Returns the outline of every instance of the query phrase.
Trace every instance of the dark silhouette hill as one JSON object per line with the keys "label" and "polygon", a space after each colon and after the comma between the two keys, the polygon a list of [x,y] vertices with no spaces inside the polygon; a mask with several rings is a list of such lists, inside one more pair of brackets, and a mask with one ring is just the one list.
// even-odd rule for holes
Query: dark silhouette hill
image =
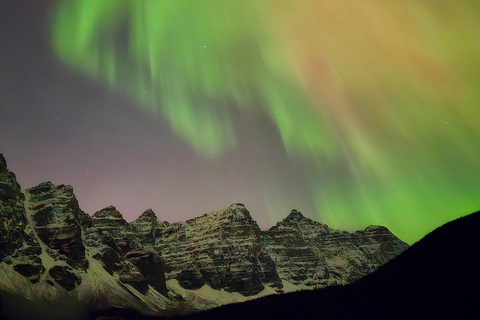
{"label": "dark silhouette hill", "polygon": [[[435,230],[401,254],[370,275],[350,285],[331,287],[324,289],[269,296],[248,302],[223,306],[215,309],[186,316],[173,317],[168,319],[230,319],[319,319],[480,319],[480,310],[478,306],[480,295],[480,211],[447,223]],[[136,314],[122,312],[122,310],[110,310],[103,314],[97,313],[90,315],[93,319],[100,316],[128,319],[142,318]]]}

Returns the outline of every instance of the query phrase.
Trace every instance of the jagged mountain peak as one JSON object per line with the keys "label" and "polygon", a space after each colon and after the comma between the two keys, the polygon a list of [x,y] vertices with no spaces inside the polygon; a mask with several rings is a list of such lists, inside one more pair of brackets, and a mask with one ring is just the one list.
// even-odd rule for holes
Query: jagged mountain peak
{"label": "jagged mountain peak", "polygon": [[211,220],[219,222],[224,220],[225,218],[234,220],[243,219],[254,221],[249,212],[243,204],[239,203],[232,203],[228,208],[210,212],[206,213],[201,216],[190,219],[184,222],[179,222],[179,224],[188,224],[186,225],[193,224],[202,223],[207,220]]}
{"label": "jagged mountain peak", "polygon": [[390,232],[387,227],[376,225],[371,225],[367,227],[363,230],[366,231],[377,231],[386,232]]}
{"label": "jagged mountain peak", "polygon": [[123,217],[121,213],[112,205],[109,206],[101,210],[94,213],[93,218],[95,219],[106,218],[110,218],[123,219]]}
{"label": "jagged mountain peak", "polygon": [[150,208],[149,208],[142,213],[138,219],[145,220],[153,220],[158,219],[154,211]]}
{"label": "jagged mountain peak", "polygon": [[228,207],[241,207],[245,208],[245,205],[241,203],[234,203]]}
{"label": "jagged mountain peak", "polygon": [[0,153],[0,171],[2,171],[6,169],[7,167],[6,159],[4,158],[3,154]]}
{"label": "jagged mountain peak", "polygon": [[295,209],[292,209],[289,215],[288,215],[286,219],[291,221],[292,220],[296,220],[305,219],[305,218],[301,212]]}
{"label": "jagged mountain peak", "polygon": [[151,227],[158,228],[167,226],[169,223],[165,221],[160,221],[157,216],[155,212],[150,208],[146,210],[136,219],[134,220],[130,223],[132,225],[139,226],[140,224]]}
{"label": "jagged mountain peak", "polygon": [[249,219],[253,219],[252,218],[249,212],[243,204],[239,203],[235,203],[231,205],[225,210],[225,214],[231,216],[237,216],[239,215]]}
{"label": "jagged mountain peak", "polygon": [[190,227],[198,224],[203,225],[205,224],[222,226],[230,229],[233,222],[234,223],[240,223],[244,225],[253,227],[256,231],[260,231],[260,230],[256,222],[252,217],[250,213],[243,204],[239,203],[234,203],[227,208],[220,210],[206,213],[201,216],[194,218],[188,220],[184,222],[178,222],[171,224],[174,225],[191,228]]}
{"label": "jagged mountain peak", "polygon": [[245,206],[244,204],[240,203],[234,203],[230,205],[227,209],[227,210],[238,211],[245,211],[249,212],[248,211]]}
{"label": "jagged mountain peak", "polygon": [[38,185],[27,189],[28,192],[34,194],[46,192],[55,188],[55,185],[50,181],[47,181],[43,182]]}
{"label": "jagged mountain peak", "polygon": [[384,239],[394,236],[392,232],[387,228],[383,226],[377,225],[370,225],[363,230],[359,230],[354,233],[365,237],[377,237],[386,238]]}
{"label": "jagged mountain peak", "polygon": [[299,211],[295,209],[292,209],[288,216],[279,222],[274,226],[272,228],[280,227],[284,228],[285,227],[297,227],[300,225],[322,225],[322,224],[318,222],[306,217]]}
{"label": "jagged mountain peak", "polygon": [[66,193],[71,196],[73,196],[73,187],[70,185],[63,185],[65,184],[56,185],[50,181],[45,181],[47,182],[43,182],[36,186],[26,189],[27,192],[31,194],[36,195],[44,193],[59,193],[55,195],[60,197],[60,193]]}
{"label": "jagged mountain peak", "polygon": [[156,236],[156,233],[170,225],[167,221],[160,221],[153,210],[149,208],[142,213],[140,217],[130,223],[130,225],[135,233],[140,239],[145,240],[152,242]]}

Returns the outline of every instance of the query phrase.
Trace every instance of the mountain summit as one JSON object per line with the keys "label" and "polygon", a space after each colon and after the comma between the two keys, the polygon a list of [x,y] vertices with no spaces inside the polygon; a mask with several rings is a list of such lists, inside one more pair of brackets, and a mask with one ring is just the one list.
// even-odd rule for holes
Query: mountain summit
{"label": "mountain summit", "polygon": [[292,209],[291,213],[288,215],[286,219],[289,220],[299,220],[303,218],[305,218],[302,214],[302,213],[294,209]]}

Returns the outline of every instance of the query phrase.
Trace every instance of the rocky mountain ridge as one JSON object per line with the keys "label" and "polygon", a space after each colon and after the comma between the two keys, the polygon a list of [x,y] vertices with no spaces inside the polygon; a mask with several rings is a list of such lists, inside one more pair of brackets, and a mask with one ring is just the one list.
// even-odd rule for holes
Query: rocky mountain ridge
{"label": "rocky mountain ridge", "polygon": [[229,208],[205,214],[185,222],[169,223],[158,219],[152,210],[146,210],[137,220],[127,223],[113,205],[103,209],[90,216],[81,210],[71,187],[46,182],[22,192],[14,174],[7,169],[5,158],[0,155],[0,265],[0,293],[23,296],[34,302],[41,301],[44,306],[63,300],[76,308],[105,308],[114,306],[135,309],[146,314],[165,315],[184,314],[207,309],[226,303],[243,301],[248,298],[309,288],[320,288],[337,284],[350,283],[373,271],[406,249],[407,245],[383,227],[373,226],[354,233],[332,229],[323,224],[305,217],[295,209],[284,219],[268,230],[261,230],[243,204],[232,204]]}

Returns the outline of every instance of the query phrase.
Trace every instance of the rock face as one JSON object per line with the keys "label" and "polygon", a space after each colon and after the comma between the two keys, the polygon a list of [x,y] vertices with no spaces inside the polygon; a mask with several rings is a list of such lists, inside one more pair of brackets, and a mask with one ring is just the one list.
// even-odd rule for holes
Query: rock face
{"label": "rock face", "polygon": [[[80,217],[86,215],[79,207],[71,186],[60,185],[56,186],[50,182],[46,182],[34,187],[26,190],[27,206],[26,215],[33,223],[35,232],[46,253],[54,260],[55,268],[49,272],[53,279],[58,279],[57,283],[61,285],[62,281],[59,280],[60,275],[64,275],[70,279],[76,276],[76,269],[85,271],[88,267],[88,262],[85,255],[85,248],[82,239],[82,231],[80,223]],[[56,276],[52,276],[51,271],[55,273]],[[66,286],[73,289],[71,285]],[[77,277],[77,282],[80,281]]]}
{"label": "rock face", "polygon": [[300,212],[294,210],[285,218],[267,231],[262,231],[243,204],[235,203],[226,209],[214,212],[180,223],[161,222],[152,210],[147,210],[135,221],[127,223],[117,209],[112,206],[103,209],[90,216],[81,210],[70,186],[46,182],[22,192],[14,174],[7,169],[5,159],[0,154],[0,291],[24,297],[30,301],[54,302],[66,299],[75,305],[91,308],[119,307],[136,309],[146,314],[157,315],[182,314],[210,308],[224,303],[244,301],[246,297],[290,291],[294,289],[316,288],[352,282],[373,271],[406,249],[407,245],[383,227],[374,226],[352,233],[332,229],[323,224],[304,217]]}
{"label": "rock face", "polygon": [[24,205],[25,196],[21,192],[20,186],[16,179],[15,174],[7,169],[6,160],[0,153],[0,260],[12,266],[14,270],[33,283],[38,282],[40,277],[44,270],[41,260],[39,256],[42,251],[34,234],[33,230],[26,217]]}
{"label": "rock face", "polygon": [[147,209],[137,220],[131,222],[131,226],[134,233],[140,240],[143,245],[147,245],[154,246],[158,244],[162,238],[162,230],[166,229],[169,225],[169,223],[165,221],[161,221],[157,218],[155,213],[151,209]]}
{"label": "rock face", "polygon": [[238,203],[231,205],[228,209],[206,214],[202,216],[183,223],[168,224],[164,222],[160,222],[148,211],[132,223],[145,244],[151,244],[152,234],[155,234],[155,248],[161,252],[167,274],[167,279],[176,279],[185,289],[200,289],[205,283],[215,289],[224,289],[230,292],[238,292],[244,295],[255,295],[262,291],[266,285],[273,287],[281,287],[281,281],[275,269],[275,265],[270,257],[264,249],[261,231],[244,206]]}
{"label": "rock face", "polygon": [[118,277],[121,282],[125,284],[129,284],[144,295],[147,291],[150,284],[159,292],[163,294],[167,292],[166,288],[164,270],[162,260],[158,253],[151,247],[141,245],[139,240],[132,231],[130,226],[123,218],[120,212],[117,211],[115,207],[110,206],[95,213],[92,218],[93,224],[91,228],[86,229],[85,235],[86,243],[94,258],[99,260],[106,271],[114,277]]}
{"label": "rock face", "polygon": [[185,289],[197,289],[206,284],[215,289],[224,289],[231,292],[235,291],[247,296],[257,294],[268,286],[282,293],[282,280],[303,288],[319,288],[333,285],[350,283],[373,271],[406,249],[407,245],[383,227],[371,226],[362,231],[353,233],[332,229],[326,225],[304,217],[300,212],[294,210],[283,220],[267,231],[261,231],[243,204],[233,204],[227,209],[210,213],[183,223],[170,224],[159,221],[150,209],[130,224],[144,245],[153,245],[161,254],[165,264],[166,278],[177,280]]}
{"label": "rock face", "polygon": [[332,229],[326,225],[304,217],[300,212],[293,210],[286,218],[264,233],[266,249],[276,264],[278,273],[282,279],[294,284],[317,288],[338,284],[350,283],[373,271],[406,249],[408,245],[396,237],[385,228],[377,226],[371,226],[362,231],[358,231],[354,233]]}

